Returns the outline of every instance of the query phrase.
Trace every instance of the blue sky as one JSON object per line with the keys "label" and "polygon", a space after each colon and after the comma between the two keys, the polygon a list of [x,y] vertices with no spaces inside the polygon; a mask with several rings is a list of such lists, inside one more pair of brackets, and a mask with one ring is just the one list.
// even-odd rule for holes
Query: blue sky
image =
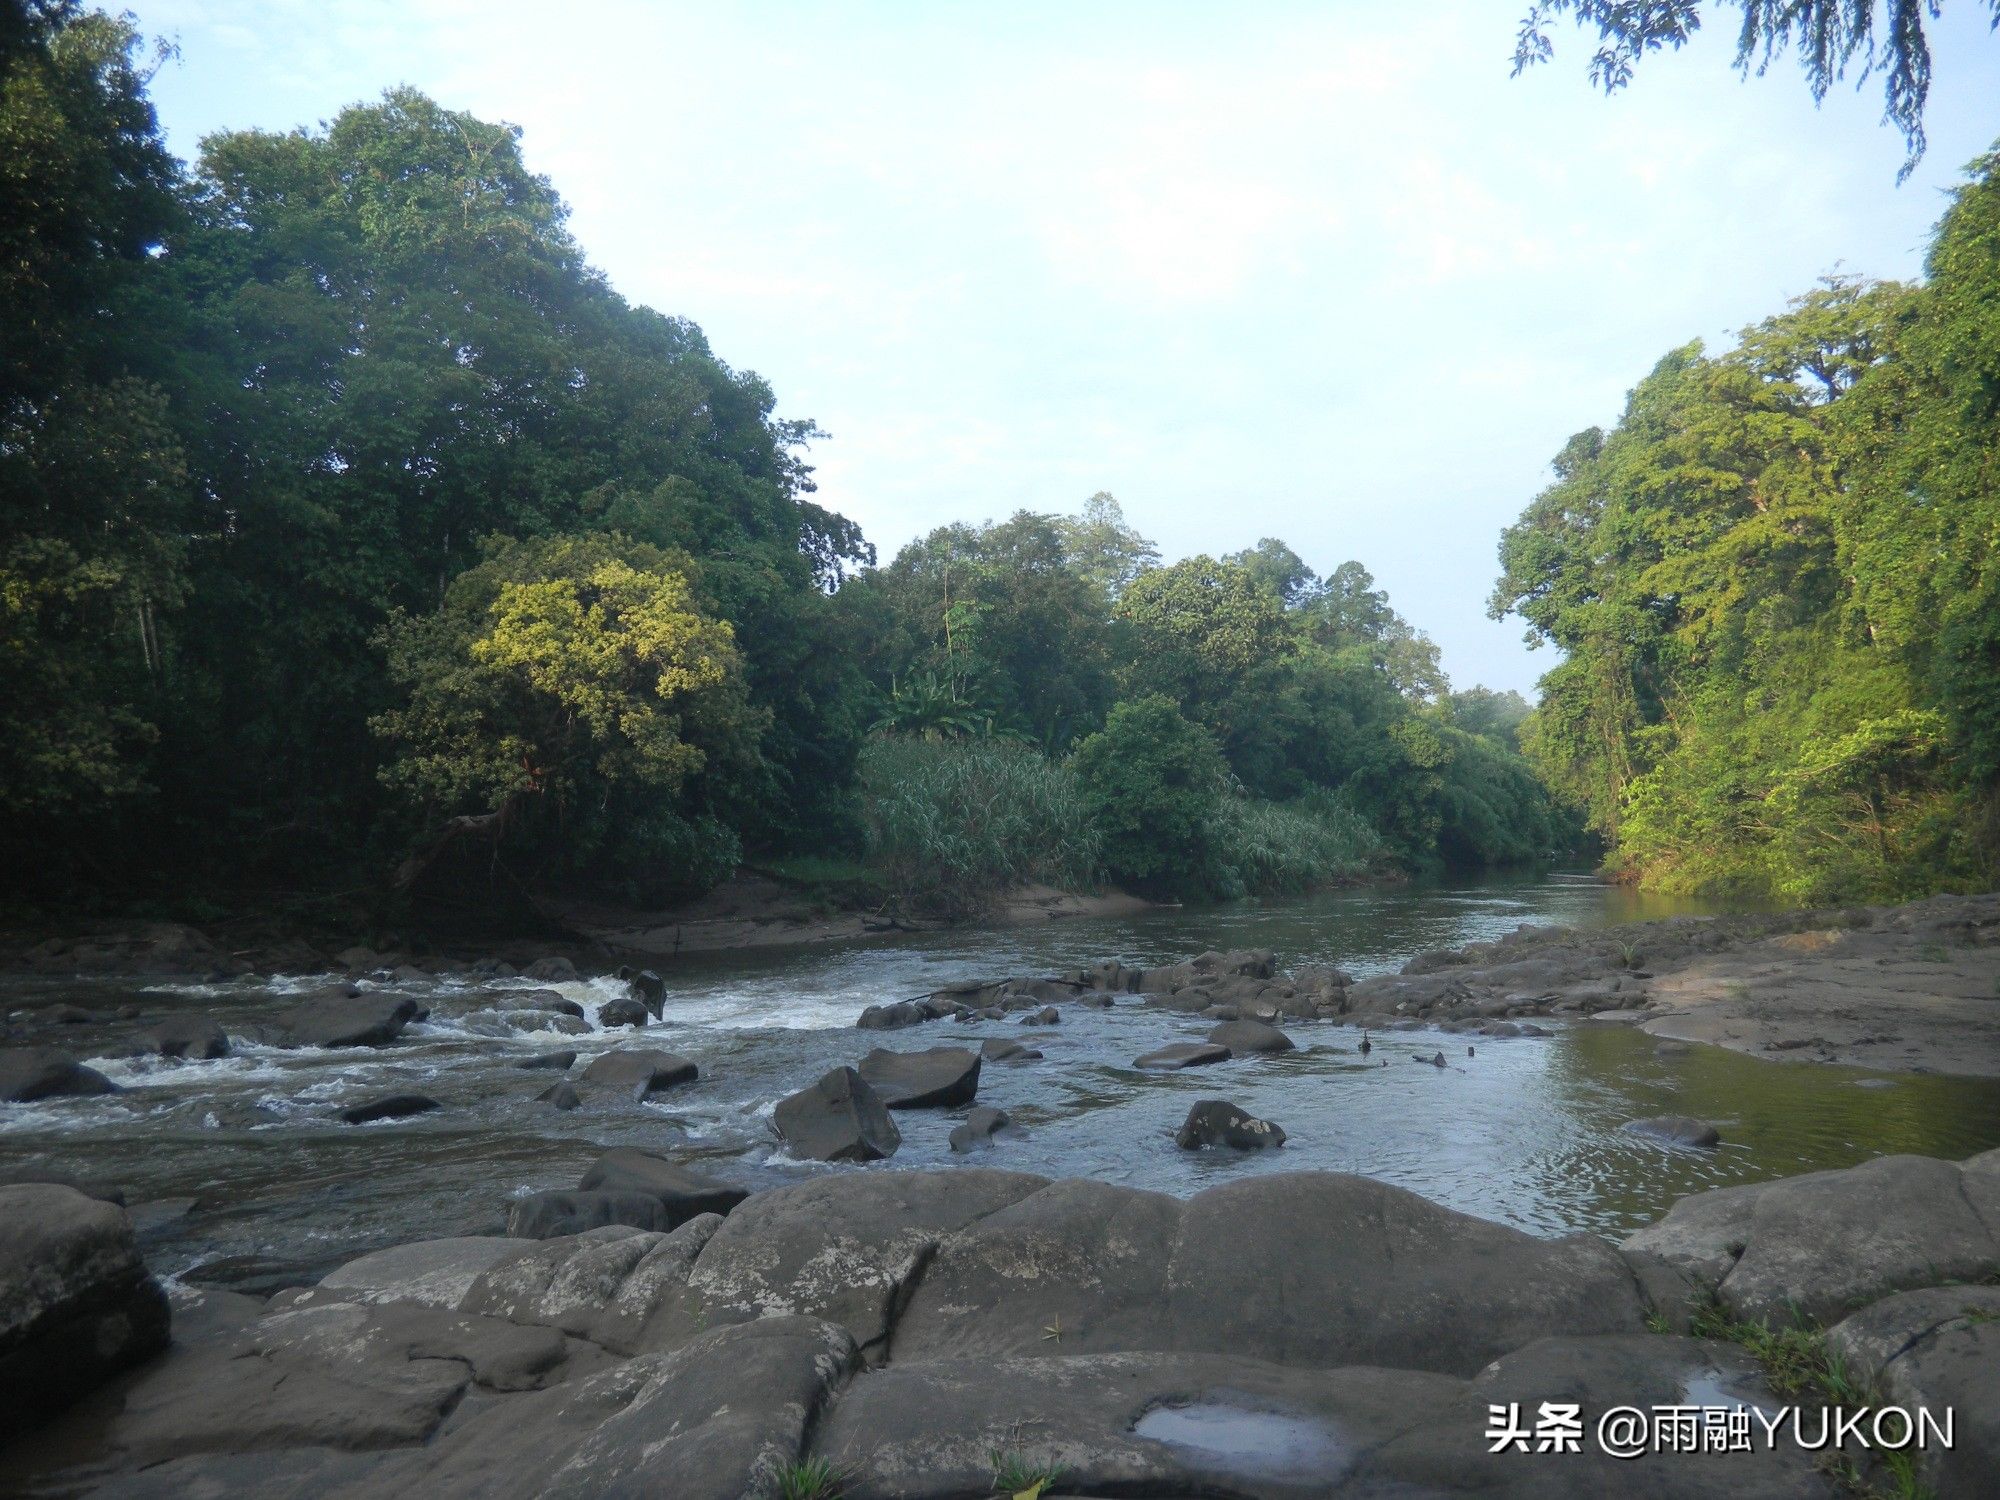
{"label": "blue sky", "polygon": [[724,359],[769,378],[785,415],[815,417],[833,436],[815,449],[824,501],[859,521],[885,554],[939,523],[1074,506],[1104,488],[1169,556],[1233,550],[1275,534],[1323,572],[1357,557],[1441,646],[1454,682],[1529,690],[1550,659],[1523,649],[1518,623],[1485,620],[1498,534],[1547,479],[1546,462],[1573,430],[1615,420],[1625,391],[1665,350],[1696,336],[1718,345],[1832,269],[1910,277],[1960,168],[2000,137],[2000,46],[1980,5],[1956,0],[1936,27],[1929,157],[1900,188],[1901,139],[1879,124],[1880,88],[1839,89],[1816,111],[1790,59],[1745,83],[1730,69],[1730,10],[1686,52],[1648,59],[1631,90],[1607,101],[1584,78],[1589,38],[1562,30],[1553,65],[1508,78],[1519,0],[1194,4],[847,3],[750,5],[482,0],[128,0],[142,27],[182,48],[153,89],[171,144],[186,157],[215,129],[310,126],[397,83],[524,130],[527,159],[566,195],[585,251],[630,298],[699,321]]}

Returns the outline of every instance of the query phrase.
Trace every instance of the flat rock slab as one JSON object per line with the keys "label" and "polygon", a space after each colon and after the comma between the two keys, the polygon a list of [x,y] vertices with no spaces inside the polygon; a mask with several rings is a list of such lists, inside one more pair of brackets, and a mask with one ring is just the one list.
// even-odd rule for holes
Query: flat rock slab
{"label": "flat rock slab", "polygon": [[1151,1070],[1179,1070],[1191,1067],[1208,1065],[1229,1060],[1233,1055],[1229,1047],[1211,1043],[1178,1043],[1161,1048],[1136,1058],[1133,1067]]}
{"label": "flat rock slab", "polygon": [[946,1047],[917,1052],[900,1052],[877,1048],[869,1052],[857,1070],[888,1109],[953,1108],[971,1103],[977,1092],[982,1056],[968,1049]]}
{"label": "flat rock slab", "polygon": [[804,1160],[861,1162],[888,1158],[901,1146],[901,1134],[879,1096],[856,1070],[842,1067],[831,1070],[811,1086],[777,1103],[772,1122],[790,1156]]}
{"label": "flat rock slab", "polygon": [[339,1294],[340,1299],[365,1303],[403,1301],[455,1311],[475,1281],[493,1266],[520,1258],[530,1250],[518,1239],[500,1237],[458,1237],[415,1242],[362,1256],[331,1271],[318,1283],[321,1291]]}
{"label": "flat rock slab", "polygon": [[749,1196],[748,1191],[686,1169],[656,1155],[631,1148],[615,1148],[601,1155],[586,1171],[577,1186],[582,1191],[639,1192],[657,1197],[668,1207],[671,1228],[705,1213],[725,1215]]}
{"label": "flat rock slab", "polygon": [[638,1098],[695,1080],[699,1075],[698,1065],[675,1053],[653,1049],[621,1049],[600,1054],[586,1067],[583,1076],[586,1083],[623,1090]]}
{"label": "flat rock slab", "polygon": [[1507,1350],[1544,1335],[1634,1332],[1645,1328],[1635,1279],[1615,1250],[1590,1235],[1549,1241],[1437,1206],[1412,1193],[1359,1176],[1302,1172],[1259,1176],[1207,1190],[1186,1201],[1083,1180],[1054,1183],[943,1238],[895,1328],[896,1359],[1001,1358],[1042,1352],[1043,1332],[1059,1320],[1065,1348],[1080,1353],[1143,1351],[1237,1354],[1284,1364],[1373,1364],[1468,1375]]}

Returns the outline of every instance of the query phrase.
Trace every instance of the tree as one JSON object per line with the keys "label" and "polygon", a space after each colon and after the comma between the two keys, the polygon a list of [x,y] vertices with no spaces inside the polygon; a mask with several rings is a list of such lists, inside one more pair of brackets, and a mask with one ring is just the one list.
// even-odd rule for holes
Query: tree
{"label": "tree", "polygon": [[1140,573],[1160,563],[1158,548],[1125,523],[1123,511],[1117,500],[1107,491],[1098,491],[1085,502],[1077,516],[1057,522],[1063,533],[1070,569],[1100,588],[1107,600],[1114,601]]}
{"label": "tree", "polygon": [[[704,888],[735,863],[734,841],[715,817],[715,789],[753,758],[758,715],[748,706],[732,628],[708,614],[694,594],[689,561],[615,536],[492,541],[486,561],[453,580],[442,611],[430,616],[392,615],[381,636],[393,682],[407,694],[407,703],[376,716],[371,725],[392,752],[381,779],[423,817],[432,835],[426,853],[404,868],[404,883],[416,878],[443,847],[469,835],[551,845],[559,867],[617,888],[658,892]],[[651,864],[678,842],[686,846],[679,867]]]}
{"label": "tree", "polygon": [[[1884,75],[1885,119],[1902,133],[1909,151],[1898,180],[1906,178],[1925,151],[1924,114],[1931,77],[1931,56],[1925,20],[1938,17],[1943,0],[1884,0],[1879,9],[1874,0],[1729,0],[1742,14],[1735,61],[1740,72],[1762,74],[1777,57],[1795,46],[1816,103],[1853,68],[1863,81],[1878,71]],[[1704,0],[1537,0],[1522,21],[1514,61],[1515,74],[1554,55],[1547,29],[1554,20],[1570,14],[1579,26],[1597,28],[1599,44],[1590,66],[1591,80],[1611,93],[1629,83],[1638,60],[1651,51],[1680,49],[1700,26]],[[1996,28],[2000,28],[2000,0],[1987,0]]]}
{"label": "tree", "polygon": [[1114,706],[1103,729],[1082,742],[1069,761],[1102,842],[1104,864],[1113,879],[1141,889],[1197,893],[1207,886],[1212,811],[1225,783],[1226,765],[1211,735],[1183,716],[1169,697],[1150,695]]}

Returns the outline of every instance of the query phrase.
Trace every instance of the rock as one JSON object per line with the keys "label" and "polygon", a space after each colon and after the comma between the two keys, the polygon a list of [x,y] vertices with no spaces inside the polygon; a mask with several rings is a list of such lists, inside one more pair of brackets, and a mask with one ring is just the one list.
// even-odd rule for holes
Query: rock
{"label": "rock", "polygon": [[631,998],[639,1000],[655,1020],[663,1015],[665,988],[665,981],[656,971],[643,970],[631,977],[628,982],[628,992]]}
{"label": "rock", "polygon": [[421,1013],[414,998],[369,992],[351,996],[342,989],[334,987],[280,1013],[271,1020],[280,1046],[329,1048],[386,1045]]}
{"label": "rock", "polygon": [[894,1358],[984,1360],[1044,1352],[1043,1330],[1059,1322],[1065,1351],[1083,1354],[1134,1351],[1235,1354],[1290,1365],[1364,1364],[1470,1375],[1502,1354],[1543,1336],[1644,1332],[1643,1306],[1632,1275],[1614,1249],[1590,1235],[1548,1241],[1432,1204],[1416,1195],[1367,1178],[1320,1172],[1259,1174],[1180,1200],[1089,1181],[1057,1182],[983,1217],[940,1243],[895,1329]]}
{"label": "rock", "polygon": [[1657,1255],[1714,1292],[1733,1316],[1787,1327],[1796,1313],[1831,1323],[1859,1306],[1896,1292],[1953,1280],[1977,1282],[2000,1272],[2000,1247],[1987,1221],[2000,1222],[2000,1202],[1977,1169],[1922,1157],[1889,1155],[1853,1167],[1699,1194],[1680,1200],[1661,1221],[1628,1237],[1623,1248]]}
{"label": "rock", "polygon": [[680,1084],[694,1081],[699,1073],[697,1065],[678,1054],[652,1049],[624,1049],[604,1053],[593,1059],[582,1074],[587,1083],[620,1089],[639,1099]]}
{"label": "rock", "polygon": [[598,1017],[599,1024],[607,1029],[620,1026],[645,1027],[649,1018],[649,1013],[643,1002],[628,996],[606,1002],[599,1008]]}
{"label": "rock", "polygon": [[873,1004],[864,1009],[856,1023],[857,1029],[898,1029],[927,1022],[933,1018],[929,1011],[915,1001],[899,1001],[885,1004]]}
{"label": "rock", "polygon": [[970,1110],[965,1121],[950,1131],[949,1144],[951,1151],[958,1153],[970,1152],[980,1146],[990,1145],[994,1136],[1010,1125],[1010,1119],[1006,1112],[986,1106],[978,1106]]}
{"label": "rock", "polygon": [[1046,1005],[1035,1011],[1021,1017],[1019,1024],[1029,1026],[1049,1026],[1059,1024],[1062,1017],[1056,1007]]}
{"label": "rock", "polygon": [[1217,1026],[1208,1034],[1207,1042],[1227,1048],[1234,1055],[1283,1052],[1294,1050],[1295,1045],[1291,1038],[1276,1027],[1254,1020],[1231,1020]]}
{"label": "rock", "polygon": [[27,1102],[52,1097],[99,1095],[116,1092],[116,1087],[102,1074],[82,1064],[69,1054],[53,1048],[33,1047],[0,1050],[0,1102]]}
{"label": "rock", "polygon": [[581,1107],[582,1098],[574,1086],[566,1078],[536,1096],[536,1102],[546,1102],[559,1111],[569,1111]]}
{"label": "rock", "polygon": [[93,1182],[56,1169],[39,1167],[0,1168],[0,1187],[22,1184],[40,1184],[62,1186],[99,1201],[124,1206],[126,1202],[126,1194],[122,1188]]}
{"label": "rock", "polygon": [[122,1209],[55,1184],[21,1184],[0,1188],[0,1439],[31,1430],[48,1416],[120,1372],[149,1358],[168,1345],[169,1313],[165,1295],[148,1273]]}
{"label": "rock", "polygon": [[1946,1286],[1896,1294],[1876,1302],[1839,1323],[1827,1334],[1828,1349],[1841,1359],[1855,1384],[1878,1391],[1883,1404],[1929,1413],[1938,1422],[1950,1411],[1954,1426],[1952,1448],[1930,1443],[1920,1476],[1941,1496],[1985,1496],[2000,1494],[2000,1286]]}
{"label": "rock", "polygon": [[1713,1125],[1687,1116],[1672,1115],[1629,1121],[1622,1127],[1627,1131],[1669,1144],[1714,1149],[1720,1142],[1719,1132]]}
{"label": "rock", "polygon": [[983,1059],[989,1061],[1017,1061],[1040,1060],[1044,1055],[1041,1051],[1010,1040],[996,1038],[983,1042],[980,1050]]}
{"label": "rock", "polygon": [[592,1319],[587,1336],[604,1348],[627,1355],[671,1346],[671,1339],[663,1334],[656,1337],[655,1319],[685,1296],[687,1282],[700,1253],[723,1223],[720,1215],[699,1215],[663,1236],[648,1236],[645,1252]]}
{"label": "rock", "polygon": [[1194,1105],[1176,1136],[1176,1144],[1183,1149],[1194,1150],[1216,1145],[1245,1149],[1282,1146],[1287,1138],[1282,1128],[1263,1120],[1252,1117],[1231,1102],[1205,1099]]}
{"label": "rock", "polygon": [[350,1125],[358,1125],[381,1120],[403,1118],[441,1108],[437,1100],[418,1094],[397,1094],[378,1098],[341,1110],[341,1118]]}
{"label": "rock", "polygon": [[946,1047],[908,1053],[876,1048],[860,1063],[858,1072],[888,1109],[953,1108],[971,1103],[976,1096],[982,1057],[967,1049]]}
{"label": "rock", "polygon": [[209,1060],[229,1055],[230,1044],[222,1028],[211,1017],[184,1015],[166,1019],[139,1033],[134,1039],[133,1051],[170,1057]]}
{"label": "rock", "polygon": [[[543,1440],[526,1447],[509,1469],[512,1492],[555,1500],[598,1500],[602,1497],[672,1496],[674,1500],[732,1500],[777,1494],[780,1475],[799,1459],[822,1409],[857,1361],[853,1343],[841,1330],[816,1319],[785,1317],[707,1333],[669,1354],[645,1357],[617,1378],[638,1387],[569,1451]],[[433,1481],[402,1490],[407,1493],[473,1495],[492,1492],[491,1481],[454,1481],[448,1466]],[[467,1427],[465,1452],[475,1452],[492,1441],[489,1434]]]}
{"label": "rock", "polygon": [[488,992],[493,997],[496,1008],[508,1011],[521,1010],[555,1012],[580,1020],[586,1017],[581,1004],[552,990],[519,991],[502,989]]}
{"label": "rock", "polygon": [[566,1072],[573,1066],[577,1056],[575,1051],[565,1050],[541,1054],[518,1061],[514,1066],[526,1070],[546,1070]]}
{"label": "rock", "polygon": [[327,1273],[317,1288],[332,1300],[371,1302],[405,1301],[456,1311],[477,1279],[495,1266],[514,1260],[529,1252],[518,1239],[483,1236],[418,1241],[362,1256]]}
{"label": "rock", "polygon": [[1045,1178],[965,1166],[951,1171],[834,1174],[755,1194],[725,1219],[692,1267],[685,1300],[664,1310],[653,1336],[670,1344],[727,1324],[793,1314],[824,1318],[847,1329],[869,1357],[879,1357],[912,1281],[942,1241],[1043,1187]]}
{"label": "rock", "polygon": [[615,1148],[602,1154],[586,1171],[578,1185],[580,1191],[643,1192],[659,1198],[668,1208],[671,1229],[701,1214],[726,1215],[749,1196],[746,1190],[685,1169],[661,1157],[631,1148]]}
{"label": "rock", "polygon": [[774,1124],[789,1154],[800,1160],[868,1161],[888,1158],[900,1147],[901,1134],[879,1097],[858,1072],[845,1067],[831,1070],[809,1088],[780,1101],[774,1112]]}
{"label": "rock", "polygon": [[544,982],[578,982],[579,974],[569,959],[553,955],[536,961],[521,971],[523,977]]}
{"label": "rock", "polygon": [[649,1231],[664,1231],[674,1226],[670,1209],[661,1199],[649,1193],[624,1191],[565,1192],[549,1191],[527,1195],[510,1203],[505,1228],[510,1238],[539,1240],[573,1235],[608,1226],[624,1226]]}
{"label": "rock", "polygon": [[1143,1069],[1176,1070],[1228,1061],[1232,1055],[1229,1047],[1208,1043],[1178,1043],[1161,1048],[1137,1058],[1132,1066]]}

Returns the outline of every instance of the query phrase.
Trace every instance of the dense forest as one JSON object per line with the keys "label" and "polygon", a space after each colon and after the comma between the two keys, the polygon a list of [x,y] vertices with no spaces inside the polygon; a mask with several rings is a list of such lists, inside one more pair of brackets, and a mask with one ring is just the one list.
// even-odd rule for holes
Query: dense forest
{"label": "dense forest", "polygon": [[1554,461],[1556,478],[1504,536],[1493,614],[1519,613],[1534,638],[1564,651],[1520,737],[1530,759],[1558,792],[1585,809],[1625,876],[1657,888],[1816,903],[1892,898],[2000,883],[2000,153],[1975,163],[1936,231],[1920,286],[1830,278],[1715,357],[1694,343],[1668,353],[1633,390],[1615,428],[1577,433]]}
{"label": "dense forest", "polygon": [[58,0],[0,7],[0,843],[15,899],[135,904],[394,896],[471,881],[659,904],[710,888],[746,860],[860,869],[889,900],[960,912],[1015,880],[1205,896],[1301,888],[1382,871],[1545,858],[1579,833],[1517,750],[1518,695],[1449,691],[1434,650],[1353,561],[1320,575],[1278,540],[1167,565],[1102,494],[1075,511],[938,529],[881,566],[855,525],[813,502],[812,422],[780,417],[769,386],[719,359],[694,324],[626,303],[582,257],[554,188],[524,166],[518,134],[399,90],[313,130],[216,134],[187,165],[167,153],[147,93],[150,59],[131,23]]}

